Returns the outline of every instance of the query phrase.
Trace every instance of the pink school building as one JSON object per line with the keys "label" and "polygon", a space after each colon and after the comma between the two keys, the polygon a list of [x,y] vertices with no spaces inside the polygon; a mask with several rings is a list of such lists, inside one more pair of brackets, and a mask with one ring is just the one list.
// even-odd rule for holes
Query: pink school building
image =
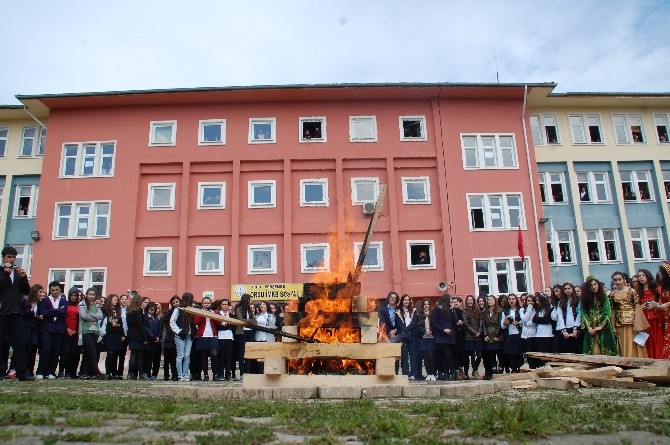
{"label": "pink school building", "polygon": [[[442,295],[439,282],[455,282],[454,294],[523,292],[541,288],[547,279],[545,241],[535,163],[525,103],[530,94],[547,95],[555,85],[490,84],[396,84],[225,88],[26,96],[17,97],[31,109],[49,110],[49,126],[41,179],[36,224],[40,237],[34,247],[32,282],[45,284],[56,278],[67,286],[98,286],[105,295],[133,288],[161,303],[188,290],[198,298],[208,290],[217,298],[230,297],[232,285],[313,282],[325,273],[351,268],[369,221],[369,212],[382,184],[388,184],[384,205],[365,263],[362,283],[364,295],[383,297],[391,290],[417,297]],[[519,225],[526,259],[519,258]]]}

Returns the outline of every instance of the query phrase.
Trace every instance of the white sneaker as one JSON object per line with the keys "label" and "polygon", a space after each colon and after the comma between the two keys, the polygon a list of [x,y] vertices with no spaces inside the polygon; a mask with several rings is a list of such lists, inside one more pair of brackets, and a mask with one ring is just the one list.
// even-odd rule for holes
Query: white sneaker
{"label": "white sneaker", "polygon": [[44,376],[42,375],[36,375],[35,378],[36,376],[36,380],[43,380],[44,378]]}
{"label": "white sneaker", "polygon": [[433,375],[429,375],[426,377],[426,381],[436,381],[436,377]]}
{"label": "white sneaker", "polygon": [[410,376],[409,379],[411,381],[412,381],[416,380],[414,376]]}
{"label": "white sneaker", "polygon": [[46,377],[50,380],[53,380],[58,378],[53,374],[49,375]]}

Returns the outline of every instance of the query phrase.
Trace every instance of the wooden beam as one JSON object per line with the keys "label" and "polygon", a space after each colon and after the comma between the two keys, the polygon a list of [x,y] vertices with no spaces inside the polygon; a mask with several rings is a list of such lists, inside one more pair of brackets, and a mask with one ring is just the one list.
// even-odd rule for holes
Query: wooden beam
{"label": "wooden beam", "polygon": [[[354,327],[373,326],[377,327],[379,323],[378,314],[377,312],[355,312],[351,313],[338,313],[324,314],[318,321],[318,323],[323,325],[323,327],[331,327],[328,325],[340,325],[342,320],[346,323],[350,321],[350,325]],[[307,318],[301,318],[299,313],[285,313],[284,318],[284,326],[299,326],[303,327],[307,321]]]}
{"label": "wooden beam", "polygon": [[601,355],[563,354],[542,353],[534,352],[527,352],[527,356],[545,361],[562,362],[570,362],[603,365],[617,366],[623,368],[639,368],[658,365],[665,366],[670,366],[670,360],[665,360],[611,356]]}
{"label": "wooden beam", "polygon": [[656,385],[652,383],[646,382],[637,382],[628,380],[618,379],[614,379],[591,377],[581,377],[580,379],[590,384],[595,387],[612,388],[646,389],[656,387]]}
{"label": "wooden beam", "polygon": [[635,379],[650,382],[666,384],[670,383],[670,366],[655,366],[649,366],[637,369],[629,369],[621,375],[628,377],[632,377]]}
{"label": "wooden beam", "polygon": [[583,380],[588,377],[589,378],[614,379],[622,374],[623,370],[622,368],[614,366],[605,366],[607,367],[596,368],[588,370],[574,369],[566,367],[556,370],[547,371],[541,370],[535,371],[540,378],[559,377],[576,377]]}
{"label": "wooden beam", "polygon": [[252,359],[260,359],[268,357],[282,357],[290,359],[297,359],[323,357],[336,358],[363,359],[375,359],[387,357],[399,358],[401,354],[401,345],[398,343],[385,343],[367,344],[353,343],[349,344],[341,343],[325,343],[315,344],[293,343],[268,343],[261,342],[257,343],[247,343],[245,349],[245,358]]}
{"label": "wooden beam", "polygon": [[273,387],[271,388],[300,387],[315,387],[328,386],[351,387],[359,386],[362,387],[370,386],[409,385],[408,376],[397,376],[384,377],[373,375],[349,375],[345,376],[327,375],[286,375],[269,376],[262,374],[244,374],[243,384],[243,388]]}

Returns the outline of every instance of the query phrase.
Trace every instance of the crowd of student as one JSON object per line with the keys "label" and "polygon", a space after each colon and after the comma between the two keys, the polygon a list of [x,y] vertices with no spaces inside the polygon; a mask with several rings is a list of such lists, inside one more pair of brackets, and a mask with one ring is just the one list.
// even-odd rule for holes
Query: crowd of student
{"label": "crowd of student", "polygon": [[[587,277],[579,286],[568,282],[531,294],[486,295],[461,297],[444,294],[434,307],[429,299],[423,299],[416,308],[409,295],[388,294],[387,303],[379,312],[380,324],[391,342],[402,342],[400,367],[410,380],[462,380],[482,378],[479,369],[483,364],[485,379],[491,379],[494,373],[520,372],[525,352],[599,354],[670,359],[670,263],[663,261],[655,275],[643,268],[630,278],[624,272],[615,272],[611,277],[611,292],[604,282],[593,276]],[[526,357],[530,368],[542,367],[543,361]],[[427,375],[421,375],[424,367]]]}

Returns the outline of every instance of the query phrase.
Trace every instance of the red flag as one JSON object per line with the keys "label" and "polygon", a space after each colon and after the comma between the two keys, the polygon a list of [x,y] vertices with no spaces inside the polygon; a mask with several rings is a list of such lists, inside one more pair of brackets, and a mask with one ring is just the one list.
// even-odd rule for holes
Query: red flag
{"label": "red flag", "polygon": [[521,256],[522,261],[525,261],[525,255],[523,243],[523,238],[521,228],[519,224],[518,231],[518,253],[520,258]]}

